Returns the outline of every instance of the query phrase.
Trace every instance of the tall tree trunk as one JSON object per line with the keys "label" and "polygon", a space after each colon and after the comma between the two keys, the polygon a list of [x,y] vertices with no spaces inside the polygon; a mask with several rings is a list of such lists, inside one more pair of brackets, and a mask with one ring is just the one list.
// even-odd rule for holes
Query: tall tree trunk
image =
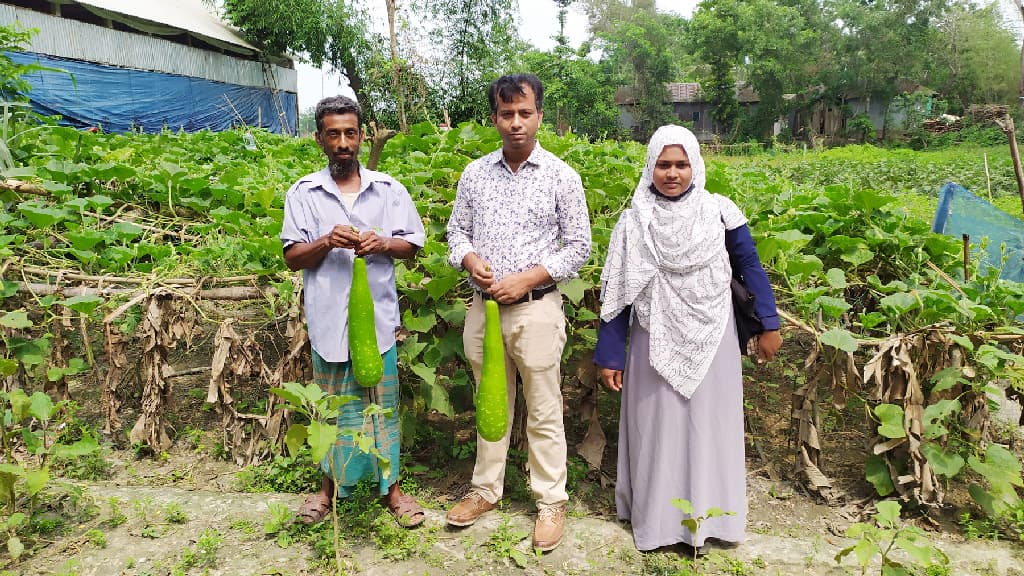
{"label": "tall tree trunk", "polygon": [[[1024,44],[1022,44],[1021,53],[1021,77],[1019,87],[1019,95],[1024,98]],[[1024,0],[1016,0],[1016,3],[1021,14],[1022,20],[1024,20]],[[1021,104],[1024,105],[1024,100],[1020,100]]]}
{"label": "tall tree trunk", "polygon": [[390,47],[394,93],[398,115],[400,131],[404,133],[408,133],[408,128],[404,105],[404,91],[401,81],[397,48],[397,42],[395,28],[395,22],[397,6],[397,0],[385,0],[387,8],[389,24]]}

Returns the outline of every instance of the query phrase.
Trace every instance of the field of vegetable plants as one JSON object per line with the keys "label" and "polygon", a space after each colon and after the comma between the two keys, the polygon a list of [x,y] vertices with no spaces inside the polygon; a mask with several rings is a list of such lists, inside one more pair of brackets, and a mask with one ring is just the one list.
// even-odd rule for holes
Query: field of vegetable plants
{"label": "field of vegetable plants", "polygon": [[[47,492],[72,458],[102,460],[101,444],[158,459],[174,446],[210,434],[208,454],[245,466],[250,482],[261,474],[290,479],[287,490],[307,490],[311,478],[297,478],[309,463],[284,456],[285,433],[295,413],[268,389],[307,380],[308,366],[297,276],[285,269],[278,240],[284,193],[293,180],[321,166],[321,153],[311,139],[294,139],[261,132],[95,135],[53,125],[8,125],[0,218],[0,406],[5,414],[0,431],[5,459],[0,465],[1,521],[8,547],[0,565],[11,567],[47,546],[37,518],[55,511]],[[939,186],[953,179],[1019,214],[1009,156],[1000,147],[919,152],[857,147],[709,159],[708,188],[733,198],[748,216],[785,319],[783,359],[770,367],[747,370],[756,383],[748,399],[753,447],[774,480],[794,481],[825,504],[859,500],[868,519],[875,498],[898,497],[905,511],[934,524],[957,515],[1003,539],[1024,539],[1019,429],[992,421],[992,397],[1020,398],[1024,390],[1024,330],[1016,319],[1024,312],[1024,286],[998,279],[998,270],[964,269],[961,241],[928,232]],[[470,380],[461,350],[461,328],[470,291],[464,276],[446,266],[444,233],[460,172],[469,161],[500,146],[496,130],[469,123],[441,133],[424,123],[388,142],[379,168],[407,185],[425,223],[429,241],[414,261],[397,266],[404,332],[399,351],[404,392],[403,436],[413,460],[402,465],[439,481],[472,457],[466,414],[472,409]],[[542,132],[540,142],[581,172],[591,213],[595,251],[579,277],[563,286],[570,334],[564,360],[573,435],[587,436],[572,464],[579,478],[614,477],[602,435],[614,440],[616,404],[598,391],[587,361],[596,338],[599,275],[611,229],[633,192],[645,149],[635,143],[595,142]],[[267,535],[298,539],[283,512]],[[880,549],[865,544],[854,555],[865,563]],[[201,382],[182,394],[180,383],[190,376]],[[838,430],[860,439],[860,446],[833,435]],[[877,515],[894,527],[891,506]],[[923,567],[940,560],[913,557]],[[866,528],[848,536],[866,541]]]}

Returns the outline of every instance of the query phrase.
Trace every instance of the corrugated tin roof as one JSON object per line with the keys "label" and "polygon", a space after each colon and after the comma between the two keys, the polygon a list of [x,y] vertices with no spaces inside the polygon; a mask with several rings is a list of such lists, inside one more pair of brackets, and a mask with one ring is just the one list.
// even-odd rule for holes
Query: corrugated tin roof
{"label": "corrugated tin roof", "polygon": [[30,40],[27,51],[63,58],[93,62],[121,67],[170,73],[246,86],[264,86],[294,92],[298,91],[296,71],[273,64],[266,66],[259,61],[246,58],[234,53],[227,53],[189,46],[158,37],[113,29],[0,3],[0,23],[19,21],[23,26],[40,30]]}
{"label": "corrugated tin roof", "polygon": [[702,96],[700,84],[695,82],[690,82],[686,83],[670,83],[666,85],[671,95],[671,102],[697,102],[702,101]]}
{"label": "corrugated tin roof", "polygon": [[[667,83],[666,87],[670,95],[670,103],[696,103],[705,102],[703,93],[700,84],[696,82],[685,82],[683,83]],[[738,81],[736,86],[738,103],[756,103],[760,101],[759,95],[747,84]],[[614,98],[615,103],[621,105],[634,103],[631,87],[621,87],[616,90]]]}
{"label": "corrugated tin roof", "polygon": [[225,44],[239,48],[243,48],[245,52],[257,52],[257,48],[247,42],[207,9],[201,0],[163,0],[159,1],[149,0],[74,0],[79,4],[112,13],[107,16],[130,25],[143,24],[130,21],[134,19],[175,28],[188,32],[218,45]]}

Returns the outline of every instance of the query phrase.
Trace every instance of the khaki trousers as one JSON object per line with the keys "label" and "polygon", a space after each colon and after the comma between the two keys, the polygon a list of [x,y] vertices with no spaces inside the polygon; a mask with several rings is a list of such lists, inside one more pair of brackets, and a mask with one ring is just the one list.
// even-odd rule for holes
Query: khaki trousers
{"label": "khaki trousers", "polygon": [[[488,502],[495,503],[502,498],[511,423],[515,406],[517,373],[521,375],[528,414],[526,428],[531,488],[539,508],[566,503],[567,455],[561,392],[561,355],[566,341],[565,322],[561,294],[555,290],[532,302],[500,306],[501,326],[504,345],[510,422],[506,435],[498,442],[489,442],[477,436],[477,452],[472,485]],[[485,316],[483,301],[479,294],[475,294],[465,319],[464,350],[473,372],[475,381],[479,382],[482,363]]]}

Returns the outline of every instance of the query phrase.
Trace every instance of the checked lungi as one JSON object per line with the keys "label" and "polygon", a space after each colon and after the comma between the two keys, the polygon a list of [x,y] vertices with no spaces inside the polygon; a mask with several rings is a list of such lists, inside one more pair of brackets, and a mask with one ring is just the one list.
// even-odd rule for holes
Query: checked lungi
{"label": "checked lungi", "polygon": [[[386,478],[376,455],[362,452],[350,434],[340,434],[338,439],[321,462],[322,471],[333,479],[340,498],[349,496],[357,483],[367,477],[374,479],[379,483],[379,495],[386,495],[398,478],[400,459],[399,386],[397,364],[397,346],[393,346],[382,356],[384,367],[383,379],[376,387],[365,388],[354,381],[351,362],[327,362],[314,351],[312,355],[314,381],[325,392],[341,396],[350,395],[359,398],[343,405],[340,409],[337,425],[340,433],[346,430],[361,430],[364,436],[372,438],[374,447],[390,463],[390,470]],[[376,404],[385,410],[391,409],[390,415],[378,414],[364,418],[363,410],[371,404]]]}

